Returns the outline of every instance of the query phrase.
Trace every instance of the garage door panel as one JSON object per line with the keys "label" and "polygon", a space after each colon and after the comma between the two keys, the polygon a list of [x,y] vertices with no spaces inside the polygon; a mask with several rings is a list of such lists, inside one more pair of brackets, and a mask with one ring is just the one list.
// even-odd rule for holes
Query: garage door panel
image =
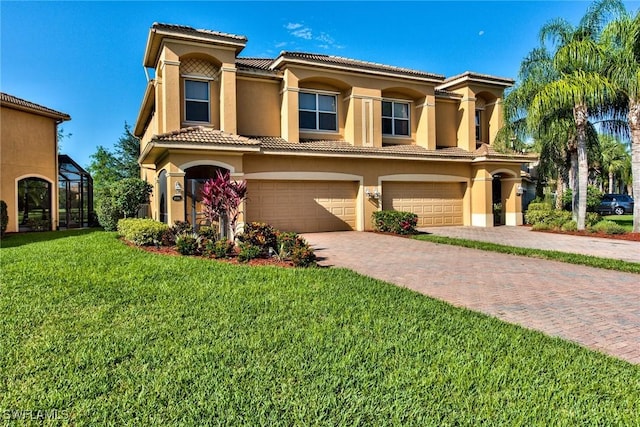
{"label": "garage door panel", "polygon": [[358,186],[355,182],[338,181],[334,182],[312,181],[248,181],[247,220],[266,222],[283,231],[307,232],[349,230],[356,229],[356,201]]}
{"label": "garage door panel", "polygon": [[464,193],[464,183],[448,183],[386,182],[383,186],[383,209],[412,212],[418,215],[418,226],[463,225],[463,206],[462,201]]}

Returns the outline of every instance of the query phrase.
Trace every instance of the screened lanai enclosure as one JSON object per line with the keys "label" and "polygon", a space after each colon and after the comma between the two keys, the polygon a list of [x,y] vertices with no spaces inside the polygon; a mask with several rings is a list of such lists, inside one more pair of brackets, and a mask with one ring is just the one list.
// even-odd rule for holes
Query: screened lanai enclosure
{"label": "screened lanai enclosure", "polygon": [[67,155],[58,155],[59,167],[58,189],[59,211],[59,228],[73,228],[86,227],[94,225],[93,195],[93,183],[92,178],[89,173],[82,168]]}

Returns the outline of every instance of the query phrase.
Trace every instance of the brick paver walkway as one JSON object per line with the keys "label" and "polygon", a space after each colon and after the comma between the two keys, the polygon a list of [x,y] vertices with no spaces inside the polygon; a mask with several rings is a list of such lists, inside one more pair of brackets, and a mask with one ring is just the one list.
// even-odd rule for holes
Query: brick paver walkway
{"label": "brick paver walkway", "polygon": [[505,226],[489,228],[453,226],[449,227],[439,227],[423,228],[419,230],[436,235],[482,241],[513,246],[550,250],[589,255],[605,258],[611,258],[640,263],[640,242],[590,237],[565,235],[531,231],[530,227],[511,227]]}
{"label": "brick paver walkway", "polygon": [[392,236],[361,232],[306,233],[305,237],[323,260],[319,264],[348,268],[363,274],[409,288],[429,296],[493,316],[506,321],[566,339],[636,364],[640,364],[640,275],[471,249],[446,245],[440,245]]}

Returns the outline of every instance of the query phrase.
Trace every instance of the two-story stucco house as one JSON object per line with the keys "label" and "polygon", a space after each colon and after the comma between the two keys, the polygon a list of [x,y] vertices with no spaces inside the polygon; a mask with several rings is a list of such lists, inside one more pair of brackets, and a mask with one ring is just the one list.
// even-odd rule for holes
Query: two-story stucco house
{"label": "two-story stucco house", "polygon": [[154,186],[151,202],[151,216],[168,224],[180,219],[200,223],[199,189],[206,179],[214,176],[217,169],[229,171],[234,180],[247,180],[248,199],[244,207],[244,221],[264,221],[280,229],[300,232],[371,229],[371,214],[377,210],[403,210],[417,213],[420,226],[455,225],[494,226],[493,203],[503,203],[503,214],[499,221],[508,225],[521,225],[520,176],[521,164],[533,160],[529,156],[497,154],[490,146],[502,124],[501,105],[504,90],[513,84],[513,80],[468,72],[448,78],[437,74],[334,56],[296,52],[283,52],[275,59],[239,57],[247,42],[247,37],[181,26],[154,23],[150,30],[142,64],[153,71],[155,77],[148,82],[134,132],[141,140],[141,176]]}
{"label": "two-story stucco house", "polygon": [[91,176],[67,155],[58,154],[58,124],[71,119],[69,115],[6,93],[0,93],[0,199],[6,202],[9,219],[6,232],[14,232],[44,230],[54,230],[61,228],[85,227],[92,224],[93,208],[93,193]]}

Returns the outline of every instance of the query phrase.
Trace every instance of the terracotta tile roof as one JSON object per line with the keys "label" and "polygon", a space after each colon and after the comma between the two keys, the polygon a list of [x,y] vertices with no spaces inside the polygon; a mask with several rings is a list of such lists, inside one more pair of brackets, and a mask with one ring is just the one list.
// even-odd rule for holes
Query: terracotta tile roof
{"label": "terracotta tile roof", "polygon": [[467,71],[466,72],[446,78],[436,89],[439,90],[446,90],[446,89],[463,83],[467,81],[473,81],[491,85],[501,86],[502,87],[511,87],[515,82],[513,79]]}
{"label": "terracotta tile roof", "polygon": [[462,95],[457,93],[441,89],[435,89],[435,95],[438,96],[447,97],[462,98]]}
{"label": "terracotta tile roof", "polygon": [[249,57],[247,58],[236,58],[236,66],[247,68],[253,68],[263,70],[269,70],[270,65],[275,61],[271,58],[253,58]]}
{"label": "terracotta tile roof", "polygon": [[407,76],[412,76],[439,80],[443,80],[445,76],[412,69],[392,66],[383,64],[353,59],[330,55],[298,52],[283,51],[274,62],[274,65],[278,60],[295,59],[313,62],[319,64],[324,64],[338,66],[344,66],[367,71],[387,72]]}
{"label": "terracotta tile roof", "polygon": [[527,153],[501,153],[497,151],[491,146],[485,143],[484,143],[473,152],[474,157],[483,157],[499,159],[517,159],[521,160],[525,159],[530,160],[537,160],[538,158],[537,154]]}
{"label": "terracotta tile roof", "polygon": [[220,131],[200,126],[195,126],[181,129],[179,130],[158,135],[154,135],[151,142],[160,143],[169,143],[198,144],[209,145],[260,146],[260,141],[249,139],[249,138]]}
{"label": "terracotta tile roof", "polygon": [[152,24],[152,29],[158,29],[188,35],[194,35],[204,37],[224,38],[231,39],[238,41],[242,41],[246,42],[248,40],[246,36],[233,34],[210,30],[202,29],[196,29],[192,27],[183,25],[168,24],[156,22]]}
{"label": "terracotta tile roof", "polygon": [[381,156],[439,157],[456,158],[474,158],[473,154],[458,148],[449,148],[433,150],[428,150],[423,147],[415,145],[398,145],[379,147],[370,147],[354,146],[345,141],[325,140],[303,140],[299,143],[290,143],[279,137],[251,137],[260,141],[263,151],[289,151],[293,153],[298,152],[313,152],[332,153],[355,154]]}
{"label": "terracotta tile roof", "polygon": [[72,119],[69,115],[49,108],[2,92],[0,92],[0,100],[3,105],[12,106],[18,109],[40,114],[66,121]]}

